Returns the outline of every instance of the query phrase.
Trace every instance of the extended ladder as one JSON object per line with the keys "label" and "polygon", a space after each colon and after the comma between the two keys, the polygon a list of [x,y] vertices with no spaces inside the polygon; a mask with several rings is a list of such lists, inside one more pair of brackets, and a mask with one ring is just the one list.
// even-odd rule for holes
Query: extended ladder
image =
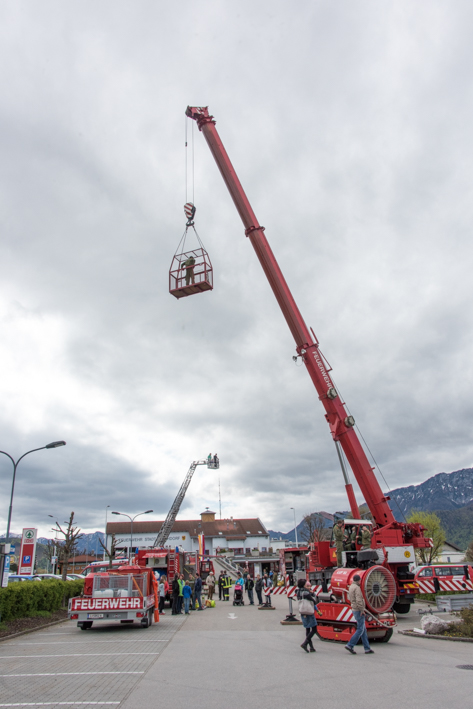
{"label": "extended ladder", "polygon": [[202,465],[206,465],[210,468],[218,467],[218,463],[215,465],[214,461],[206,460],[192,461],[192,463],[174,501],[154,543],[154,548],[163,548],[171,532],[178,513],[193,475],[197,466]]}

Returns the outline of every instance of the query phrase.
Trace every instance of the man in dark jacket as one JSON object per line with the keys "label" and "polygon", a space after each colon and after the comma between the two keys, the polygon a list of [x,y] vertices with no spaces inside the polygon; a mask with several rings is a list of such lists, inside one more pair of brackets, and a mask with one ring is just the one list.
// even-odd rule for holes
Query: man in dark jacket
{"label": "man in dark jacket", "polygon": [[259,606],[263,605],[262,595],[263,583],[263,582],[259,574],[257,574],[255,583],[254,587],[258,598]]}
{"label": "man in dark jacket", "polygon": [[247,592],[250,604],[250,605],[254,605],[254,595],[253,591],[254,587],[254,583],[253,579],[249,576],[247,576],[245,583],[245,587]]}
{"label": "man in dark jacket", "polygon": [[221,570],[218,580],[219,598],[219,600],[222,600],[224,594],[223,593],[223,584],[225,575],[223,570]]}
{"label": "man in dark jacket", "polygon": [[177,574],[173,577],[172,586],[172,615],[175,615],[179,613],[178,609],[179,601],[180,587]]}
{"label": "man in dark jacket", "polygon": [[201,595],[202,591],[202,580],[199,574],[196,574],[196,576],[194,588],[194,595],[195,599],[194,604],[198,603],[198,609],[199,611],[203,610]]}

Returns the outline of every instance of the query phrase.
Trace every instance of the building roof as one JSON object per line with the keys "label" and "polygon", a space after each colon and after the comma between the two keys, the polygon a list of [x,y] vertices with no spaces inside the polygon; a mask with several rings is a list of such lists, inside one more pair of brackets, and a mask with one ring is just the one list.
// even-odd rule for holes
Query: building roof
{"label": "building roof", "polygon": [[[244,539],[249,536],[269,535],[261,521],[257,517],[248,519],[225,519],[208,522],[200,520],[176,520],[171,531],[177,533],[188,532],[190,536],[196,536],[203,533],[207,537],[235,538]],[[164,521],[147,521],[133,522],[133,535],[158,533]],[[130,534],[130,522],[107,522],[106,534]]]}

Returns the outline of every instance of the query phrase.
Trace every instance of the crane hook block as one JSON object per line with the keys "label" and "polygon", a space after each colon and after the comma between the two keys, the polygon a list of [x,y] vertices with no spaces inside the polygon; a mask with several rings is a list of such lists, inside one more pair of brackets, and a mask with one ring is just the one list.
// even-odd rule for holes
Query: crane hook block
{"label": "crane hook block", "polygon": [[[185,231],[174,255],[169,272],[169,292],[178,299],[201,292],[213,289],[213,270],[209,256],[195,228],[194,219],[196,208],[190,201],[184,205],[184,212],[187,219]],[[192,243],[185,244],[190,231],[191,240],[196,242]],[[188,248],[192,246],[196,248]]]}

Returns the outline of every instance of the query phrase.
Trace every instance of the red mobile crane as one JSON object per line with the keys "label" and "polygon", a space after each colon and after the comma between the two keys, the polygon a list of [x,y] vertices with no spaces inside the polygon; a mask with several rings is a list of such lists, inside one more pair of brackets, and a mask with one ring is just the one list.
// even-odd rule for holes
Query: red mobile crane
{"label": "red mobile crane", "polygon": [[[297,356],[302,359],[325,410],[325,416],[338,452],[345,480],[346,489],[353,518],[360,520],[360,515],[353,490],[349,481],[340,451],[341,446],[374,520],[371,549],[375,554],[364,553],[371,559],[362,558],[358,565],[358,546],[355,559],[345,560],[347,567],[335,571],[334,554],[328,551],[329,542],[320,542],[313,545],[308,569],[322,581],[323,587],[327,592],[331,581],[332,592],[328,596],[346,601],[347,585],[352,577],[354,568],[363,576],[361,584],[370,610],[378,614],[389,610],[394,602],[396,611],[407,612],[417,590],[407,565],[415,560],[414,549],[431,546],[431,541],[424,537],[422,525],[397,522],[388,503],[389,498],[383,494],[355,430],[355,419],[347,412],[329,373],[331,369],[320,351],[318,341],[313,331],[308,329],[292,295],[264,233],[264,228],[259,224],[215,127],[215,121],[206,107],[188,107],[185,114],[195,121],[206,140],[245,227],[245,234],[251,242],[296,343]],[[346,640],[336,630],[343,625],[338,621],[326,631],[335,639]],[[379,565],[374,566],[374,555]],[[371,603],[366,598],[371,594]]]}

